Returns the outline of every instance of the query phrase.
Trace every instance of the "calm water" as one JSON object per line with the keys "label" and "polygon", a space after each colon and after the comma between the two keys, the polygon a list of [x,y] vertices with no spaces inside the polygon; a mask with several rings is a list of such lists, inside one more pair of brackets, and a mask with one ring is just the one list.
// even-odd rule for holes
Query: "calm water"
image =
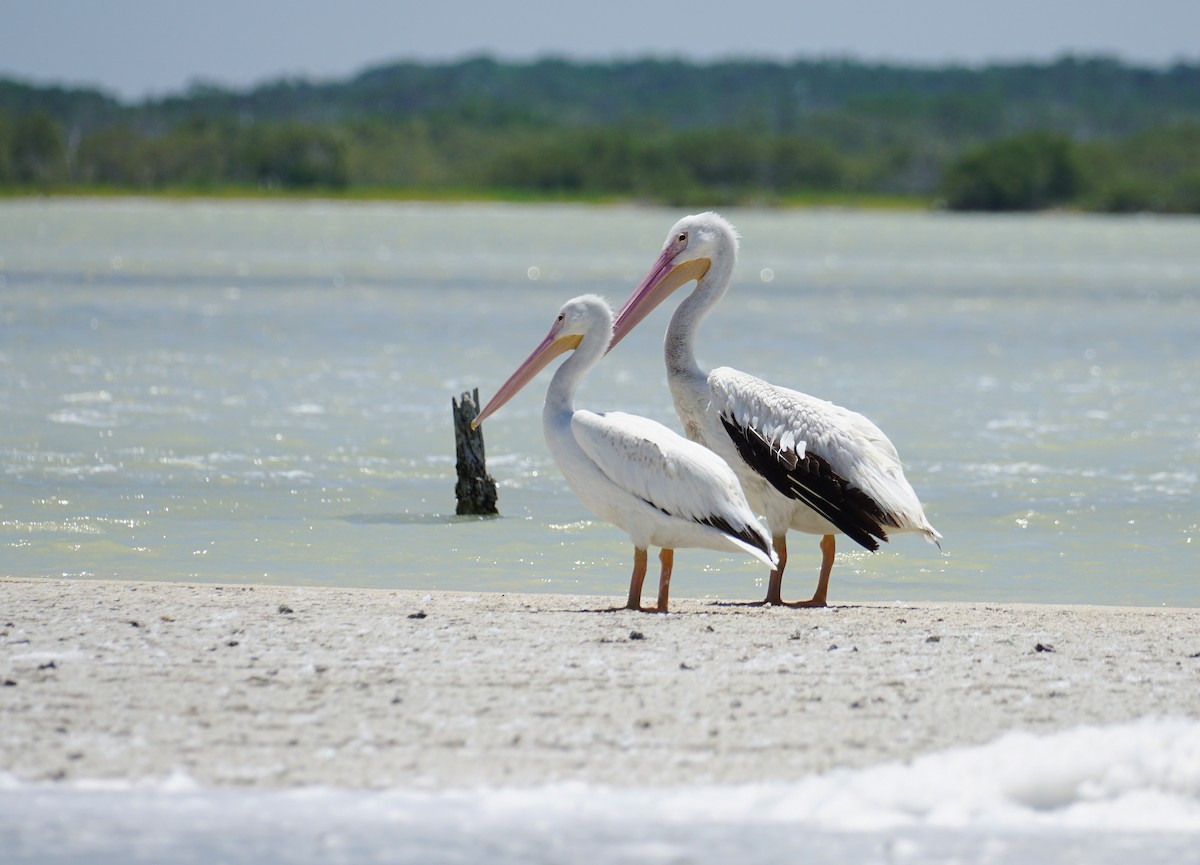
{"label": "calm water", "polygon": [[[0,573],[12,575],[624,594],[631,557],[624,534],[592,518],[567,490],[540,437],[540,403],[546,375],[486,424],[489,464],[501,484],[501,520],[456,519],[450,397],[477,386],[485,401],[543,334],[561,301],[588,290],[621,302],[648,266],[679,211],[636,208],[53,200],[0,202]],[[863,411],[889,432],[944,542],[942,552],[906,535],[873,556],[843,545],[830,592],[832,600],[964,600],[1200,605],[1200,220],[727,211],[745,238],[736,283],[701,335],[701,361],[731,365]],[[581,405],[647,414],[676,427],[659,355],[668,303],[606,360],[580,392]],[[676,561],[676,594],[758,599],[766,576],[757,564],[705,551],[682,551]],[[793,534],[786,593],[806,597],[815,583],[816,538]]]}

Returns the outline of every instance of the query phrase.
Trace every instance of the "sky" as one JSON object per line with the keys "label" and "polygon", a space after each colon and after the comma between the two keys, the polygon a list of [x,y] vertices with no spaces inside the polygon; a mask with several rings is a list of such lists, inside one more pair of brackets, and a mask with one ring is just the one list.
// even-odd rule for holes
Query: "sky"
{"label": "sky", "polygon": [[332,80],[396,60],[450,61],[486,53],[499,59],[523,61],[548,56],[604,61],[650,56],[706,61],[731,58],[786,60],[834,56],[922,65],[1051,60],[1065,54],[1114,56],[1131,63],[1160,66],[1179,61],[1200,62],[1200,3],[1195,0],[801,0],[507,0],[137,0],[0,0],[0,75],[30,82],[95,86],[127,101],[178,92],[197,82],[243,88],[281,77]]}

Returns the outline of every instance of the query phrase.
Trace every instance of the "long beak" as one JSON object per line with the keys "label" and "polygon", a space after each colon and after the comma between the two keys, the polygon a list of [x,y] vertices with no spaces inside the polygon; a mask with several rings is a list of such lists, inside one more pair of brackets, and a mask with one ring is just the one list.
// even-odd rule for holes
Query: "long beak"
{"label": "long beak", "polygon": [[613,337],[608,347],[609,352],[618,343],[675,290],[689,281],[702,279],[712,264],[709,258],[699,258],[676,265],[672,265],[674,249],[668,247],[657,259],[650,271],[630,296],[617,314],[614,324]]}
{"label": "long beak", "polygon": [[530,355],[500,388],[491,400],[471,423],[472,430],[478,428],[483,421],[505,404],[556,357],[577,347],[582,339],[582,335],[575,335],[559,337],[555,326]]}

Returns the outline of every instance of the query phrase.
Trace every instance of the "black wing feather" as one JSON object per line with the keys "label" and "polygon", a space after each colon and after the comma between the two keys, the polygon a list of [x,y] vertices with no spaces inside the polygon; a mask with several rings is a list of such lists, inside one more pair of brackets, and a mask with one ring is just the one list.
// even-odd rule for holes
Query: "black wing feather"
{"label": "black wing feather", "polygon": [[[695,518],[694,522],[710,526],[725,534],[743,541],[751,546],[764,552],[769,557],[773,554],[769,543],[765,541],[760,531],[755,531],[751,526],[743,526],[737,529],[724,518],[716,515],[710,515],[703,518]],[[669,511],[645,499],[641,499],[648,505],[669,516],[676,516]]]}
{"label": "black wing feather", "polygon": [[837,474],[826,460],[810,452],[800,459],[791,451],[783,453],[753,428],[740,426],[728,414],[721,414],[721,421],[743,460],[753,468],[783,495],[800,501],[818,513],[850,538],[870,551],[878,550],[880,541],[888,541],[885,527],[890,521],[880,506],[868,495]]}

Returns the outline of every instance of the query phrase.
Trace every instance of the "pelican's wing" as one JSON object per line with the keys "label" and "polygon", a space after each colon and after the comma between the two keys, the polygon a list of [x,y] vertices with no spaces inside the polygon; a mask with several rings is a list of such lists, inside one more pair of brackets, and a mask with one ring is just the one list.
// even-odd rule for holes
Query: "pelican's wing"
{"label": "pelican's wing", "polygon": [[804,503],[862,546],[876,551],[879,540],[887,540],[886,527],[898,525],[886,504],[887,484],[878,482],[877,476],[899,472],[899,461],[892,443],[867,418],[823,400],[771,384],[736,370],[722,367],[714,370],[708,375],[713,409],[744,462],[784,495]]}
{"label": "pelican's wing", "polygon": [[721,458],[706,448],[682,437],[661,424],[645,418],[618,412],[600,414],[587,411],[576,411],[571,422],[572,433],[586,454],[615,485],[669,515],[714,527],[771,555],[770,540],[750,509],[735,474]]}

